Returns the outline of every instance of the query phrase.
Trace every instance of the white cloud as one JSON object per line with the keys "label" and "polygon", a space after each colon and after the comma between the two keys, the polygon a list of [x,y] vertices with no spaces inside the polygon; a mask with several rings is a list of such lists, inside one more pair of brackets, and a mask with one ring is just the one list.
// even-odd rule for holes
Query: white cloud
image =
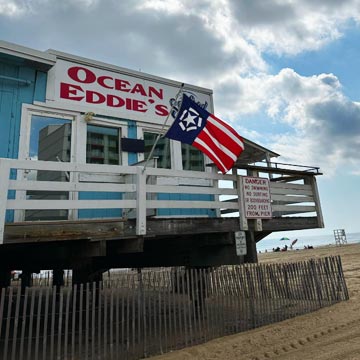
{"label": "white cloud", "polygon": [[[73,52],[86,57],[92,57],[125,66],[214,88],[223,84],[225,79],[267,72],[269,67],[263,57],[263,52],[273,52],[279,54],[294,54],[305,50],[316,49],[341,35],[341,27],[351,19],[357,20],[359,16],[359,0],[327,1],[313,2],[309,0],[238,1],[230,0],[178,0],[170,2],[162,0],[123,1],[99,0],[60,1],[52,0],[14,0],[7,2],[0,0],[0,31],[4,34],[9,33],[14,41],[22,39],[37,48],[55,48],[69,52]],[[21,26],[15,27],[13,22],[8,20],[12,13],[21,18]]]}
{"label": "white cloud", "polygon": [[[217,45],[216,50],[220,52],[225,62],[229,57],[236,61],[235,69],[243,73],[255,70],[265,71],[267,66],[262,57],[262,52],[273,52],[279,54],[296,54],[302,51],[317,49],[342,35],[342,31],[350,20],[359,21],[360,17],[359,0],[348,0],[338,1],[320,0],[315,2],[311,0],[276,0],[270,1],[256,0],[248,1],[226,0],[176,0],[171,2],[163,0],[144,0],[135,2],[128,0],[118,2],[110,0],[81,0],[77,1],[37,0],[28,1],[22,0],[0,0],[0,14],[9,17],[16,15],[26,19],[31,13],[33,26],[35,33],[43,26],[55,20],[55,27],[48,26],[46,30],[56,38],[68,39],[68,44],[72,42],[69,35],[88,34],[89,40],[94,33],[110,34],[102,38],[106,45],[116,42],[116,36],[122,39],[123,33],[135,33],[145,40],[153,40],[151,45],[161,48],[165,55],[178,53],[180,49],[170,49],[169,44],[170,38],[174,46],[183,44],[181,40],[184,35],[195,50],[212,51],[212,47],[204,48],[210,38]],[[135,52],[136,43],[125,44],[130,50]],[[209,56],[208,62],[213,62]],[[98,24],[95,29],[93,24]],[[194,48],[195,43],[198,47]]]}
{"label": "white cloud", "polygon": [[358,136],[360,116],[359,105],[344,96],[337,74],[322,74],[306,77],[297,73],[292,69],[283,69],[276,74],[270,74],[265,54],[270,53],[289,56],[310,50],[317,50],[340,36],[351,21],[358,23],[360,19],[360,0],[274,0],[270,1],[256,0],[248,1],[226,0],[149,0],[135,1],[93,0],[65,1],[47,0],[0,0],[0,32],[6,40],[43,50],[51,48],[118,65],[214,89],[215,111],[226,119],[238,120],[238,126],[242,128],[244,135],[255,141],[261,138],[260,132],[241,119],[254,114],[265,117],[275,126],[280,123],[286,129],[276,134],[269,134],[268,147],[287,157],[288,161],[325,166],[328,174],[333,173],[347,161],[353,169],[360,168],[357,154],[360,144]]}
{"label": "white cloud", "polygon": [[25,13],[25,7],[15,1],[0,0],[0,15],[2,15],[10,17],[19,17]]}
{"label": "white cloud", "polygon": [[347,24],[350,19],[358,21],[360,17],[359,4],[358,0],[331,1],[325,0],[316,1],[308,0],[284,0],[264,1],[260,0],[244,1],[229,0],[230,6],[238,23],[239,30],[247,40],[255,44],[260,51],[267,51],[279,54],[297,54],[305,50],[316,50],[342,35],[342,30]]}
{"label": "white cloud", "polygon": [[[342,166],[350,171],[360,167],[360,160],[358,155],[360,147],[360,104],[350,100],[343,95],[341,86],[336,76],[332,74],[324,74],[308,77],[301,76],[291,69],[283,69],[277,74],[244,79],[237,84],[242,88],[241,95],[233,106],[232,112],[224,116],[233,116],[237,113],[262,112],[278,123],[285,123],[291,126],[292,131],[272,136],[271,141],[267,144],[273,150],[281,154],[284,161],[308,165],[320,165],[329,176],[333,175]],[[222,108],[220,112],[227,114],[226,110]],[[245,108],[241,104],[246,104]]]}

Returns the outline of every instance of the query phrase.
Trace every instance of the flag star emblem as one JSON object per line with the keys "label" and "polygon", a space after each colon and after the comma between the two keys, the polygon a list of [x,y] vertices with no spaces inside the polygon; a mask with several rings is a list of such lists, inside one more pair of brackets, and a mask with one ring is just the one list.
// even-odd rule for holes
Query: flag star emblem
{"label": "flag star emblem", "polygon": [[190,107],[189,109],[184,110],[180,117],[179,125],[183,131],[187,131],[187,132],[191,131],[196,130],[201,127],[202,123],[202,118],[198,112],[194,109]]}

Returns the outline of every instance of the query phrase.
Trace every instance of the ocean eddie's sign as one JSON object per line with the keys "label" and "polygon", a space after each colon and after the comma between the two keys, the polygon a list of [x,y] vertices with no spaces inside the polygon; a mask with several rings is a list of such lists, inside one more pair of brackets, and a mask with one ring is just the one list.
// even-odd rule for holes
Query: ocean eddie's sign
{"label": "ocean eddie's sign", "polygon": [[[84,65],[58,59],[55,66],[49,72],[47,91],[47,102],[53,102],[53,106],[57,105],[63,108],[83,112],[91,111],[97,114],[114,116],[134,120],[163,124],[173,105],[173,118],[181,103],[181,97],[175,102],[180,85],[169,80],[162,82],[155,77],[153,79],[148,75],[141,76],[141,73],[135,72],[133,76],[130,71],[122,73]],[[186,86],[184,92],[205,109],[211,112],[211,90],[202,92],[199,87],[192,89]]]}
{"label": "ocean eddie's sign", "polygon": [[245,177],[245,175],[242,179],[242,187],[245,218],[254,219],[271,218],[272,216],[271,202],[270,191],[270,187],[269,180],[265,178],[253,177]]}

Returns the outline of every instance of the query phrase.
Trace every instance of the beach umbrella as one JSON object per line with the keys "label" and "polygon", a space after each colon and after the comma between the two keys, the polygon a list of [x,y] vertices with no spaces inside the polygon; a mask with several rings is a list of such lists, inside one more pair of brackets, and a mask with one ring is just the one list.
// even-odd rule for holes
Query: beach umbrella
{"label": "beach umbrella", "polygon": [[297,239],[296,239],[292,241],[291,246],[292,246],[299,240]]}
{"label": "beach umbrella", "polygon": [[283,237],[279,240],[282,241],[286,241],[291,240],[287,237]]}

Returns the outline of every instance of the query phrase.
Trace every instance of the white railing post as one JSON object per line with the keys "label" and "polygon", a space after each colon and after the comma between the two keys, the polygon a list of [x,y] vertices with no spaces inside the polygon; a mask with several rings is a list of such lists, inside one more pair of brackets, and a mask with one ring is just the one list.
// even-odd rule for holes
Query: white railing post
{"label": "white railing post", "polygon": [[0,245],[3,244],[4,239],[5,221],[7,204],[8,190],[10,171],[10,166],[9,162],[3,159],[0,159]]}
{"label": "white railing post", "polygon": [[137,213],[136,220],[136,235],[146,235],[146,175],[146,169],[145,172],[141,166],[137,167],[136,184],[137,189],[136,202],[136,215]]}
{"label": "white railing post", "polygon": [[241,175],[237,175],[237,184],[238,200],[239,216],[240,226],[240,230],[248,230],[248,222],[246,217],[245,216],[245,212],[243,192],[243,179]]}
{"label": "white railing post", "polygon": [[[212,180],[212,187],[215,188],[219,188],[219,180]],[[215,210],[216,214],[216,217],[221,217],[221,210],[220,208],[216,208]],[[220,195],[214,195],[214,201],[220,201]],[[212,173],[216,174],[217,173],[217,169],[214,167],[212,167]]]}
{"label": "white railing post", "polygon": [[[309,182],[312,188],[313,195],[316,211],[317,218],[318,220],[318,224],[319,228],[324,228],[325,225],[324,224],[323,216],[321,206],[319,193],[317,185],[317,181],[315,176],[312,176]],[[305,181],[304,181],[305,183],[307,182]]]}

